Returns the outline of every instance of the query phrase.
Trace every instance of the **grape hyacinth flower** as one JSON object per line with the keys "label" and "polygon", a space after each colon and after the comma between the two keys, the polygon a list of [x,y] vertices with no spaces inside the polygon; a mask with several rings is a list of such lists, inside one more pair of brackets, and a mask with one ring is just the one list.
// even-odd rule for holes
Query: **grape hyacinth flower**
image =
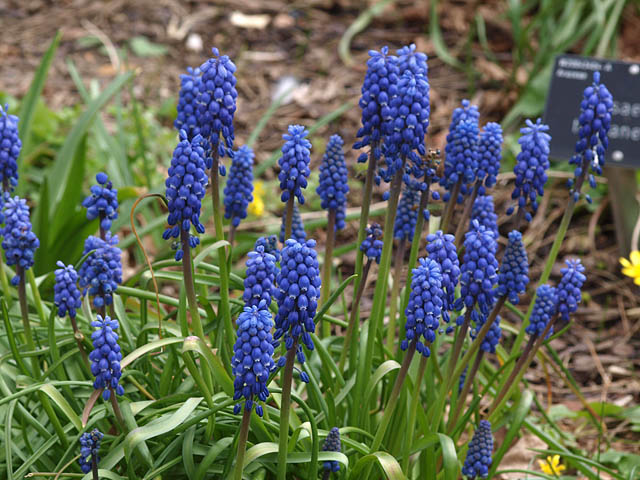
{"label": "grape hyacinth flower", "polygon": [[477,159],[478,163],[477,174],[477,179],[482,185],[479,190],[480,195],[486,194],[485,188],[490,188],[494,186],[496,182],[496,178],[499,172],[502,155],[502,147],[503,139],[501,126],[497,123],[489,122],[484,127],[480,134],[478,145]]}
{"label": "grape hyacinth flower", "polygon": [[[511,198],[518,201],[518,212],[522,211],[525,219],[529,222],[537,211],[538,205],[537,197],[544,195],[544,186],[547,180],[547,170],[549,166],[549,145],[551,137],[547,132],[550,128],[541,122],[539,117],[535,124],[527,118],[526,125],[520,131],[522,135],[518,141],[521,147],[521,151],[517,156],[514,168],[515,180],[515,186]],[[514,212],[515,207],[511,206],[507,211],[508,216]]]}
{"label": "grape hyacinth flower", "polygon": [[[488,332],[482,341],[479,348],[483,351],[488,353],[495,354],[497,346],[500,340],[502,331],[500,327],[500,316],[498,315],[492,324]],[[471,331],[471,338],[475,339],[486,321],[485,315],[481,315],[477,321],[474,330]]]}
{"label": "grape hyacinth flower", "polygon": [[426,78],[428,71],[427,62],[428,58],[426,54],[416,51],[416,44],[411,44],[401,47],[396,53],[398,60],[398,68],[401,75],[408,70],[415,74],[423,74]]}
{"label": "grape hyacinth flower", "polygon": [[[199,237],[188,234],[192,224],[198,233],[204,233],[205,229],[200,220],[201,203],[205,193],[208,180],[205,170],[204,150],[202,146],[202,138],[198,134],[192,141],[188,140],[186,133],[183,129],[180,133],[180,140],[174,151],[168,173],[168,177],[165,182],[169,213],[168,218],[168,227],[163,233],[163,239],[179,238],[182,232],[187,232],[189,245],[192,249],[199,244]],[[180,262],[184,254],[182,241],[180,241],[176,250],[175,259]]]}
{"label": "grape hyacinth flower", "polygon": [[376,223],[372,223],[366,230],[366,236],[361,245],[360,244],[360,249],[370,261],[375,261],[379,264],[383,246],[382,235],[382,230],[380,225]]}
{"label": "grape hyacinth flower", "polygon": [[[613,97],[604,84],[600,84],[600,72],[594,72],[592,85],[585,88],[580,106],[581,112],[578,119],[579,125],[579,139],[575,147],[575,155],[571,158],[570,163],[575,165],[574,178],[568,182],[575,202],[579,199],[582,182],[590,168],[589,183],[593,189],[596,185],[594,174],[601,175],[605,160],[605,153],[609,143],[608,134],[611,124],[611,119],[613,107]],[[591,197],[586,195],[587,202],[591,203]]]}
{"label": "grape hyacinth flower", "polygon": [[458,383],[458,395],[460,395],[462,391],[465,384],[466,378],[468,371],[468,364],[464,369],[462,373],[460,375]]}
{"label": "grape hyacinth flower", "polygon": [[278,262],[280,261],[280,251],[278,248],[278,238],[274,235],[263,237],[259,237],[256,241],[254,247],[255,252],[259,246],[263,247],[265,253],[269,253],[275,257],[275,261]]}
{"label": "grape hyacinth flower", "polygon": [[83,295],[88,294],[93,297],[94,306],[101,308],[112,303],[112,295],[122,281],[121,250],[115,246],[118,242],[118,237],[112,235],[108,232],[105,240],[91,235],[85,240],[83,255],[88,255],[78,272],[79,278],[79,285],[83,290]]}
{"label": "grape hyacinth flower", "polygon": [[70,317],[76,317],[76,309],[81,308],[81,294],[77,287],[78,275],[75,269],[72,265],[65,266],[60,260],[55,263],[59,268],[55,270],[54,299],[54,303],[58,308],[58,314],[62,319],[68,313]]}
{"label": "grape hyacinth flower", "polygon": [[257,306],[263,304],[264,308],[268,308],[271,303],[271,299],[275,296],[277,290],[275,281],[278,269],[275,263],[277,259],[271,254],[266,252],[264,246],[260,245],[255,247],[255,251],[249,252],[247,262],[246,277],[244,281],[244,288],[243,298],[246,307]]}
{"label": "grape hyacinth flower", "polygon": [[[320,292],[321,282],[314,239],[301,242],[288,238],[282,251],[281,269],[277,277],[278,290],[276,296],[279,310],[275,318],[276,328],[273,339],[277,340],[284,336],[286,348],[290,350],[296,343],[298,361],[304,364],[305,358],[301,345],[297,343],[301,338],[301,342],[310,350],[314,350],[314,344],[309,334],[315,331],[314,319]],[[279,360],[279,366],[283,366],[284,356]]]}
{"label": "grape hyacinth flower", "polygon": [[420,197],[421,195],[420,186],[417,181],[412,181],[405,185],[402,192],[399,203],[394,224],[394,238],[401,240],[405,240],[412,241],[417,220]]}
{"label": "grape hyacinth flower", "polygon": [[253,171],[252,173],[254,155],[253,150],[247,146],[241,146],[235,153],[232,161],[228,179],[224,191],[225,219],[231,219],[232,227],[237,227],[242,219],[246,218],[247,214],[247,207],[253,199]]}
{"label": "grape hyacinth flower", "polygon": [[18,171],[17,160],[21,152],[22,144],[19,136],[18,125],[19,120],[17,116],[9,114],[9,107],[6,103],[4,110],[0,104],[0,184],[3,192],[11,192],[17,184],[18,176]]}
{"label": "grape hyacinth flower", "polygon": [[118,395],[124,395],[124,388],[118,383],[121,376],[121,366],[122,354],[118,341],[119,335],[115,332],[119,327],[118,321],[107,316],[103,317],[97,314],[97,320],[91,322],[91,326],[97,328],[91,335],[94,350],[89,354],[89,358],[92,362],[91,369],[93,375],[95,376],[94,389],[104,389],[102,396],[104,400],[109,400],[112,389]]}
{"label": "grape hyacinth flower", "polygon": [[493,287],[497,280],[498,263],[495,257],[497,246],[496,240],[492,232],[474,220],[471,230],[465,236],[464,244],[465,250],[461,267],[461,275],[460,282],[461,286],[460,297],[455,304],[455,309],[459,311],[464,307],[469,309],[477,305],[482,314],[487,315],[493,305],[494,295]]}
{"label": "grape hyacinth flower", "polygon": [[19,270],[27,270],[32,267],[34,263],[35,251],[40,245],[37,237],[32,230],[32,226],[30,220],[29,208],[25,200],[17,196],[6,198],[4,207],[5,225],[1,231],[3,236],[2,243],[2,247],[5,253],[7,266],[17,265],[16,274],[10,282],[15,286],[21,281]]}
{"label": "grape hyacinth flower", "polygon": [[98,218],[100,219],[100,228],[106,231],[110,230],[112,222],[118,217],[118,211],[117,189],[113,188],[112,182],[108,178],[107,174],[101,172],[96,175],[97,184],[91,187],[91,195],[87,196],[82,203],[82,206],[86,208],[87,212],[86,216],[89,221]]}
{"label": "grape hyacinth flower", "polygon": [[288,133],[283,135],[284,143],[281,150],[282,154],[278,162],[281,170],[278,176],[282,192],[281,197],[281,202],[287,202],[291,197],[295,196],[300,204],[303,205],[305,200],[302,191],[307,185],[307,180],[310,174],[310,167],[309,169],[311,144],[306,137],[309,133],[307,129],[300,125],[290,125],[288,128]]}
{"label": "grape hyacinth flower", "polygon": [[96,466],[100,460],[98,453],[100,448],[100,443],[104,435],[97,429],[95,429],[90,432],[86,432],[81,435],[79,439],[80,447],[81,445],[80,456],[78,462],[83,473],[88,474],[92,469],[92,465],[95,460]]}
{"label": "grape hyacinth flower", "polygon": [[[292,219],[292,230],[291,237],[299,242],[304,242],[306,239],[306,234],[302,220],[297,205],[294,205]],[[280,230],[279,239],[281,243],[285,243],[285,231],[286,213],[282,218],[281,228]]]}
{"label": "grape hyacinth flower", "polygon": [[[367,69],[361,91],[359,103],[362,113],[361,120],[362,126],[357,133],[358,140],[352,147],[357,150],[370,146],[375,159],[381,156],[380,146],[385,134],[383,130],[384,120],[388,114],[391,99],[397,94],[397,85],[399,78],[397,57],[389,54],[389,49],[385,45],[380,52],[370,49],[369,54],[370,58],[367,62]],[[367,159],[367,154],[362,152],[357,161],[363,164]]]}
{"label": "grape hyacinth flower", "polygon": [[[333,427],[329,432],[322,447],[322,451],[335,452],[341,452],[341,448],[340,433],[338,427]],[[340,464],[336,461],[325,461],[323,464],[323,468],[325,471],[336,472],[340,471]]]}
{"label": "grape hyacinth flower", "polygon": [[[445,234],[440,230],[432,234],[426,236],[427,244],[426,248],[429,258],[434,260],[440,265],[442,277],[442,288],[445,293],[442,312],[444,322],[449,323],[450,319],[449,312],[454,309],[455,292],[460,276],[460,265],[454,236],[450,234]],[[447,333],[450,333],[450,329],[447,329]]]}
{"label": "grape hyacinth flower", "polygon": [[196,135],[200,134],[200,129],[198,121],[198,106],[197,102],[202,88],[202,81],[201,72],[199,68],[194,69],[188,66],[186,74],[181,74],[180,77],[181,84],[177,107],[177,116],[174,122],[174,126],[179,133],[182,129],[186,132],[187,138],[190,142]]}
{"label": "grape hyacinth flower", "polygon": [[[476,178],[478,165],[478,156],[477,147],[479,126],[478,128],[479,113],[476,105],[471,105],[468,100],[463,100],[462,105],[453,111],[452,118],[446,139],[444,175],[440,178],[440,183],[447,191],[443,197],[444,202],[448,202],[457,182],[462,186],[474,182]],[[462,203],[464,195],[460,192],[454,200],[458,203]]]}
{"label": "grape hyacinth flower", "polygon": [[[197,98],[197,117],[201,135],[206,140],[212,149],[211,153],[222,157],[226,156],[233,158],[234,131],[233,122],[236,106],[237,93],[235,76],[236,66],[227,55],[220,55],[218,48],[212,48],[213,58],[208,59],[199,69],[202,73]],[[205,159],[206,168],[210,169],[213,165],[213,158],[208,154]],[[220,165],[220,175],[225,176],[224,165]],[[221,136],[224,142],[219,141]]]}
{"label": "grape hyacinth flower", "polygon": [[[530,319],[530,324],[525,328],[526,333],[532,336],[538,336],[542,334],[546,328],[548,323],[552,320],[557,311],[557,301],[558,303],[556,288],[544,284],[538,287],[534,305]],[[553,329],[551,326],[547,337],[553,333]]]}
{"label": "grape hyacinth flower", "polygon": [[316,191],[321,199],[321,208],[328,210],[335,210],[336,214],[335,223],[335,230],[341,230],[345,226],[347,195],[349,191],[348,180],[348,174],[342,147],[344,143],[343,139],[338,135],[332,135],[329,140],[320,167],[319,185]]}
{"label": "grape hyacinth flower", "polygon": [[497,221],[498,217],[494,210],[494,206],[493,197],[489,195],[479,195],[475,200],[472,207],[471,218],[471,222],[477,220],[479,224],[484,226],[488,231],[492,233],[497,240],[499,236]]}
{"label": "grape hyacinth flower", "polygon": [[[413,269],[409,302],[405,311],[407,320],[405,325],[406,337],[401,344],[401,349],[406,350],[413,339],[417,340],[416,350],[426,357],[430,356],[430,350],[429,346],[435,339],[435,335],[439,325],[439,320],[444,302],[445,293],[442,287],[442,275],[439,263],[430,258],[421,258],[417,268]],[[424,337],[424,343],[419,342],[420,337]]]}
{"label": "grape hyacinth flower", "polygon": [[481,420],[472,438],[462,470],[462,474],[470,479],[475,479],[476,477],[487,478],[490,467],[492,463],[493,439],[490,422],[486,420]]}
{"label": "grape hyacinth flower", "polygon": [[564,321],[569,321],[569,315],[577,310],[578,305],[582,299],[581,290],[586,278],[584,274],[585,269],[579,259],[570,259],[565,261],[566,267],[561,269],[562,277],[556,288],[557,300],[557,312]]}
{"label": "grape hyacinth flower", "polygon": [[[245,399],[244,408],[250,411],[253,405],[255,396],[261,402],[265,402],[269,395],[267,384],[269,374],[275,367],[273,359],[274,346],[271,331],[273,324],[272,317],[264,301],[258,305],[246,306],[236,321],[237,327],[237,340],[233,346],[234,354],[231,361],[234,378],[234,400]],[[263,415],[263,406],[257,403],[256,412],[259,416]],[[241,409],[241,404],[235,404],[234,413],[238,414]]]}
{"label": "grape hyacinth flower", "polygon": [[508,242],[500,268],[498,278],[498,285],[497,296],[507,296],[509,301],[514,305],[519,302],[519,295],[523,294],[529,281],[528,272],[528,260],[526,250],[522,241],[522,234],[516,230],[512,230],[508,236]]}

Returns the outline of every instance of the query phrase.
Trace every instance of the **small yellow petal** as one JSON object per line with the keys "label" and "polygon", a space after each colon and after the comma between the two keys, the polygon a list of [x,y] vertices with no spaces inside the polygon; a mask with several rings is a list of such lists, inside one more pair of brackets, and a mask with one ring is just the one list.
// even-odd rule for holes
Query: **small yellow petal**
{"label": "small yellow petal", "polygon": [[631,262],[625,258],[621,257],[619,260],[620,264],[624,267],[629,268],[632,266]]}
{"label": "small yellow petal", "polygon": [[634,280],[634,284],[639,285],[640,285],[640,277],[636,277]]}
{"label": "small yellow petal", "polygon": [[636,250],[635,250],[630,253],[630,258],[631,262],[635,265],[639,265],[640,263],[640,251]]}

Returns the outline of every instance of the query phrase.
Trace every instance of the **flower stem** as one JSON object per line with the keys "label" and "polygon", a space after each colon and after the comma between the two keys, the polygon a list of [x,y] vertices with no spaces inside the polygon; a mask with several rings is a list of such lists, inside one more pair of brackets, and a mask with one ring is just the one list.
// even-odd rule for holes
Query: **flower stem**
{"label": "flower stem", "polygon": [[229,229],[229,236],[228,240],[232,249],[233,245],[235,237],[236,228],[234,224],[232,222]]}
{"label": "flower stem", "polygon": [[[226,253],[226,248],[223,246],[218,249],[218,260],[220,272],[220,299],[218,315],[222,316],[224,328],[226,336],[226,342],[222,342],[223,347],[222,351],[225,365],[230,365],[230,357],[229,350],[234,343],[234,330],[231,319],[229,304],[229,276]],[[210,171],[212,198],[216,241],[224,240],[223,221],[222,219],[223,215],[220,205],[219,172],[219,155],[217,149],[213,149],[212,156],[212,167]]]}
{"label": "flower stem", "polygon": [[400,280],[402,273],[403,263],[406,245],[406,238],[402,238],[399,243],[394,256],[394,280],[391,291],[391,296],[389,310],[389,320],[387,330],[387,336],[386,340],[387,348],[392,351],[392,345],[397,338],[396,333],[398,303],[398,299],[400,286]]}
{"label": "flower stem", "polygon": [[286,242],[287,239],[291,238],[292,232],[292,226],[294,207],[295,198],[291,195],[286,204],[285,217],[285,234],[284,241]]}
{"label": "flower stem", "polygon": [[9,285],[4,266],[5,266],[3,257],[0,253],[0,283],[2,287],[4,298],[8,301],[10,298],[10,289]]}
{"label": "flower stem", "polygon": [[339,371],[343,373],[347,355],[349,352],[350,364],[350,371],[355,367],[357,354],[357,341],[359,326],[358,307],[365,287],[368,274],[372,263],[370,258],[364,266],[362,273],[363,277],[358,287],[357,291],[353,299],[350,311],[350,315],[343,347],[339,362]]}
{"label": "flower stem", "polygon": [[194,282],[191,255],[191,250],[189,242],[189,232],[185,230],[181,230],[181,241],[183,252],[184,252],[182,261],[184,284],[194,332],[201,339],[206,342],[199,312]]}
{"label": "flower stem", "polygon": [[412,394],[410,410],[407,426],[408,426],[408,431],[405,438],[402,471],[406,473],[409,478],[411,478],[409,475],[410,452],[413,442],[418,404],[420,403],[420,388],[425,372],[429,357],[421,355],[421,357],[416,380]]}
{"label": "flower stem", "polygon": [[245,407],[242,408],[244,410],[242,419],[237,448],[236,464],[234,474],[234,480],[242,480],[242,476],[244,464],[244,460],[250,423],[251,411]]}
{"label": "flower stem", "polygon": [[[25,274],[24,268],[18,265],[16,268],[16,275],[19,275],[18,292],[19,302],[24,331],[25,340],[29,350],[36,351],[36,346],[32,334],[28,312],[28,306],[26,293]],[[32,369],[32,373],[35,379],[39,375],[40,369],[36,354],[31,357]]]}
{"label": "flower stem", "polygon": [[[320,301],[318,305],[319,306],[323,304],[328,300],[331,290],[331,282],[332,260],[335,237],[336,209],[330,209],[328,213],[328,218],[327,235],[325,247],[325,256],[324,258]],[[330,336],[330,323],[326,321],[322,321],[322,336],[326,338]]]}
{"label": "flower stem", "polygon": [[467,373],[463,387],[458,397],[454,414],[450,417],[448,430],[450,435],[452,432],[465,404],[465,400],[468,394],[474,378],[482,361],[485,352],[481,349],[477,354],[471,368]]}
{"label": "flower stem", "polygon": [[126,434],[128,431],[121,411],[116,397],[116,393],[114,389],[110,387],[110,401],[116,417],[118,423],[121,429],[121,432]]}
{"label": "flower stem", "polygon": [[461,185],[461,180],[458,180],[454,186],[452,191],[443,216],[441,221],[440,228],[445,234],[448,233],[448,228],[452,218],[457,202],[457,198],[460,191]]}
{"label": "flower stem", "polygon": [[83,359],[83,363],[84,363],[86,367],[88,372],[90,372],[90,365],[87,354],[84,348],[83,342],[84,336],[77,326],[75,315],[69,315],[70,321],[74,334],[74,338],[77,344],[79,350]]}
{"label": "flower stem", "polygon": [[324,470],[324,471],[322,479],[325,480],[329,480],[331,474],[331,470]]}
{"label": "flower stem", "polygon": [[97,454],[92,452],[91,456],[91,460],[92,474],[93,480],[99,480],[98,469],[98,463]]}
{"label": "flower stem", "polygon": [[455,237],[458,243],[461,243],[462,236],[464,231],[469,227],[468,223],[471,216],[472,211],[474,202],[478,195],[479,190],[481,183],[480,181],[476,181],[472,194],[468,199],[464,209],[461,217],[459,220],[455,233]]}
{"label": "flower stem", "polygon": [[277,480],[286,480],[289,426],[289,422],[291,402],[291,392],[294,362],[296,357],[296,353],[299,341],[295,340],[291,348],[288,350],[282,378],[282,396],[280,414],[279,447],[278,451]]}

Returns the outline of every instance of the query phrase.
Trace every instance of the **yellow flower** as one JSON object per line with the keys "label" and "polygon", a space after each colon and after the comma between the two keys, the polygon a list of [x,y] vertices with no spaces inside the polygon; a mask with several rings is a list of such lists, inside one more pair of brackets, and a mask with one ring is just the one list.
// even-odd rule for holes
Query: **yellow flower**
{"label": "yellow flower", "polygon": [[632,278],[633,278],[636,285],[640,285],[640,251],[635,250],[630,253],[630,259],[628,260],[625,258],[620,258],[619,261],[623,266],[622,271],[623,274]]}
{"label": "yellow flower", "polygon": [[559,455],[554,455],[553,457],[549,456],[544,460],[537,460],[543,473],[550,475],[559,476],[565,469],[566,471],[566,466],[561,464]]}
{"label": "yellow flower", "polygon": [[264,212],[265,206],[263,197],[265,193],[263,181],[256,181],[254,184],[253,196],[253,200],[248,206],[248,212],[252,215],[260,217]]}

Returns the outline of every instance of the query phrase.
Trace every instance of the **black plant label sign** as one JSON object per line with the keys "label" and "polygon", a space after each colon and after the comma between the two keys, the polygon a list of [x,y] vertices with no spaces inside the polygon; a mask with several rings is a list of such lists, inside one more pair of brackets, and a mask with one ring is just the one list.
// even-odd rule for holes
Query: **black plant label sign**
{"label": "black plant label sign", "polygon": [[601,83],[605,84],[613,96],[614,103],[611,126],[609,133],[609,147],[606,154],[606,165],[640,168],[640,62],[631,62],[617,61],[572,55],[558,55],[555,60],[543,121],[550,126],[551,142],[551,158],[568,159],[575,153],[575,144],[578,139],[578,117],[584,88],[593,82],[593,72],[600,71]]}

